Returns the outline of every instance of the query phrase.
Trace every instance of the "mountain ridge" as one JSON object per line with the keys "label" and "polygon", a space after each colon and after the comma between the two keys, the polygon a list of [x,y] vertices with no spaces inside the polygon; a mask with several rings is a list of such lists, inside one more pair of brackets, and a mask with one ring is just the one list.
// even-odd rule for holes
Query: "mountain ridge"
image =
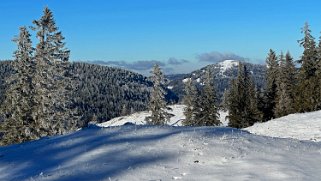
{"label": "mountain ridge", "polygon": [[221,102],[223,97],[224,91],[229,89],[230,80],[235,79],[237,75],[239,62],[241,62],[247,66],[248,70],[252,75],[254,82],[256,86],[259,90],[263,88],[265,83],[265,73],[267,69],[265,65],[257,64],[236,60],[227,60],[216,63],[208,65],[199,69],[187,74],[179,74],[165,75],[168,80],[166,85],[178,96],[181,102],[185,94],[184,91],[184,83],[187,79],[191,78],[194,83],[195,83],[198,88],[202,87],[202,79],[204,79],[206,69],[210,69],[212,71],[214,79],[214,83],[217,93],[219,103]]}

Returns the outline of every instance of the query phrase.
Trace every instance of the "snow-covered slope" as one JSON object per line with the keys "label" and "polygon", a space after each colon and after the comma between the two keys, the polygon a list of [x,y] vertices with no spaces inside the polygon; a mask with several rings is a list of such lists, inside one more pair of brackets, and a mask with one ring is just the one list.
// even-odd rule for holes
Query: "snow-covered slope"
{"label": "snow-covered slope", "polygon": [[217,65],[218,65],[220,69],[220,73],[223,74],[225,73],[223,72],[227,72],[225,71],[234,67],[234,66],[238,66],[239,65],[239,61],[235,60],[225,60],[223,61],[218,63]]}
{"label": "snow-covered slope", "polygon": [[[294,114],[273,120],[263,123],[257,123],[251,127],[243,129],[255,134],[266,136],[278,137],[283,138],[292,138],[302,140],[321,141],[321,110],[316,112],[307,113],[301,114]],[[142,112],[138,112],[128,116],[118,117],[106,122],[98,124],[99,126],[103,127],[118,126],[123,125],[126,123],[133,123],[137,125],[142,125],[146,124],[145,117],[150,116],[150,113],[146,111]],[[186,118],[183,113],[185,105],[171,105],[172,111],[169,111],[173,116],[168,124],[172,126],[182,126],[182,120]],[[220,110],[220,121],[224,124],[221,126],[228,126],[228,119],[225,119],[228,113]]]}
{"label": "snow-covered slope", "polygon": [[257,123],[251,127],[244,129],[254,134],[284,138],[293,138],[303,140],[321,141],[321,111],[314,112],[297,114],[293,114],[263,123]]}
{"label": "snow-covered slope", "polygon": [[138,126],[121,126],[108,128],[92,127],[67,135],[47,138],[27,143],[5,147],[0,147],[0,180],[89,180],[93,181],[98,180],[123,180],[127,181],[144,180],[226,180],[319,180],[321,176],[321,142],[307,142],[291,139],[285,139],[257,136],[244,131],[228,128],[203,127],[199,128],[189,127],[160,127]]}
{"label": "snow-covered slope", "polygon": [[[132,114],[128,116],[124,116],[115,118],[103,123],[97,125],[103,127],[118,126],[123,125],[126,123],[133,123],[137,125],[142,125],[146,124],[145,119],[146,117],[151,115],[151,113],[146,111],[142,112],[139,112]],[[169,113],[173,115],[173,117],[171,117],[169,122],[168,125],[175,126],[182,126],[182,122],[185,118],[183,111],[184,111],[185,106],[183,105],[170,105],[172,106],[168,106],[173,110],[168,111]],[[220,112],[220,119],[223,126],[227,126],[228,122],[228,120],[224,118],[227,116],[227,112],[221,111]]]}

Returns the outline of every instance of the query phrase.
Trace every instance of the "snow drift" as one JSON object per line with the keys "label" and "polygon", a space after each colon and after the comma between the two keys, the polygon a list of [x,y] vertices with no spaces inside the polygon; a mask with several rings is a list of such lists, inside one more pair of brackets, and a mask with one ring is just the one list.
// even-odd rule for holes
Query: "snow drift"
{"label": "snow drift", "polygon": [[[321,144],[320,140],[321,128],[321,111],[302,114],[295,114],[276,119],[265,123],[258,123],[251,127],[241,130],[225,127],[181,127],[181,121],[184,117],[183,113],[184,105],[173,105],[173,116],[168,126],[161,127],[138,125],[145,123],[144,118],[150,114],[146,112],[136,113],[129,116],[120,117],[98,125],[91,125],[87,128],[67,135],[43,138],[39,140],[4,147],[0,147],[0,180],[109,180],[226,180],[319,180],[321,176]],[[221,121],[225,118],[227,112],[221,112]],[[122,125],[128,122],[135,124]]]}
{"label": "snow drift", "polygon": [[68,135],[45,138],[40,140],[12,146],[0,147],[0,180],[126,180],[249,180],[318,180],[321,176],[321,144],[313,142],[257,136],[244,131],[230,128],[210,127],[159,127],[131,125],[105,128],[94,126]]}
{"label": "snow drift", "polygon": [[251,127],[244,129],[254,134],[276,137],[285,138],[292,138],[302,140],[321,141],[321,111],[317,111],[315,112],[305,113],[301,113],[293,114],[276,119],[267,122],[261,123],[257,123]]}

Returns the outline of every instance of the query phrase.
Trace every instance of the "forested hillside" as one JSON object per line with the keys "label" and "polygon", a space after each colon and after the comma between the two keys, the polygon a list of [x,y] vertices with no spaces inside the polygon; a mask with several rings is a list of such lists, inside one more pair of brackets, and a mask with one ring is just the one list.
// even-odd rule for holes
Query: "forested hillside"
{"label": "forested hillside", "polygon": [[[85,124],[89,121],[93,121],[102,122],[118,116],[125,115],[138,111],[142,111],[147,109],[150,90],[152,83],[149,78],[137,73],[134,73],[130,71],[118,68],[110,67],[78,62],[70,63],[71,72],[77,77],[72,81],[76,81],[77,88],[73,92],[73,98],[75,101],[75,107],[79,110],[82,117],[80,124]],[[0,61],[0,100],[3,101],[5,89],[5,79],[13,72],[11,64],[11,61]],[[166,97],[168,102],[177,102],[177,97],[171,91],[167,89],[167,95]]]}
{"label": "forested hillside", "polygon": [[83,63],[71,63],[73,73],[78,76],[78,88],[74,92],[74,97],[76,100],[76,105],[80,110],[84,116],[84,121],[99,121],[97,122],[105,121],[120,115],[125,115],[140,110],[145,110],[147,107],[147,103],[149,95],[149,86],[151,86],[151,82],[144,76],[121,69],[114,68]]}

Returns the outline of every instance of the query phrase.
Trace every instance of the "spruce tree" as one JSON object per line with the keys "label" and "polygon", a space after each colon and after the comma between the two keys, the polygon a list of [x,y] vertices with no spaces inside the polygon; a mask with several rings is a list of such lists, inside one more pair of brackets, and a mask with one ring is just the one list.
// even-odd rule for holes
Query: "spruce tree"
{"label": "spruce tree", "polygon": [[251,126],[255,123],[257,122],[261,122],[263,118],[263,114],[259,109],[259,91],[258,91],[251,75],[249,73],[247,77],[247,81],[249,85],[247,89],[248,93],[248,102],[249,106],[248,111],[249,116],[248,117],[248,122],[249,126]]}
{"label": "spruce tree", "polygon": [[265,104],[263,112],[264,114],[263,119],[266,121],[276,117],[274,112],[277,100],[277,93],[276,95],[277,87],[277,80],[279,75],[278,74],[278,69],[279,67],[277,57],[275,53],[271,48],[266,59],[267,68],[266,75],[266,79],[265,98]]}
{"label": "spruce tree", "polygon": [[219,117],[218,108],[216,98],[217,100],[213,79],[213,75],[210,69],[208,68],[205,73],[204,87],[203,88],[199,97],[198,104],[199,104],[195,119],[196,123],[196,125],[201,126],[217,126],[221,124]]}
{"label": "spruce tree", "polygon": [[165,125],[169,120],[169,114],[167,113],[167,109],[165,99],[165,91],[163,87],[162,86],[164,83],[164,76],[159,66],[160,65],[155,64],[151,73],[152,73],[151,79],[153,83],[153,88],[150,96],[149,109],[151,112],[151,116],[147,117],[146,116],[146,120],[147,124],[156,125]]}
{"label": "spruce tree", "polygon": [[35,106],[32,114],[33,119],[37,120],[37,132],[42,136],[57,134],[61,134],[76,128],[76,122],[77,118],[75,110],[71,109],[71,91],[74,87],[71,83],[71,77],[68,68],[70,67],[68,63],[69,55],[70,51],[65,48],[64,38],[55,23],[52,12],[46,7],[41,18],[33,21],[34,26],[33,30],[37,31],[37,37],[39,41],[36,48],[35,58],[36,68],[35,76],[32,83],[35,85]]}
{"label": "spruce tree", "polygon": [[239,64],[238,74],[237,78],[232,80],[231,83],[230,89],[228,93],[228,108],[229,116],[228,114],[229,124],[230,127],[240,128],[244,128],[252,125],[256,122],[261,121],[262,117],[261,113],[258,109],[257,95],[253,81],[245,65]]}
{"label": "spruce tree", "polygon": [[195,112],[197,108],[197,91],[195,86],[193,83],[191,77],[185,84],[185,92],[184,103],[186,107],[184,109],[185,120],[183,121],[183,125],[188,126],[195,126]]}
{"label": "spruce tree", "polygon": [[320,110],[321,108],[321,35],[319,38],[319,42],[317,48],[317,64],[316,77],[318,81],[318,85],[317,85],[319,88],[319,92],[317,94],[318,98],[317,96],[317,101],[316,110]]}
{"label": "spruce tree", "polygon": [[292,58],[289,52],[288,51],[284,59],[284,56],[282,52],[279,60],[280,64],[279,71],[279,76],[277,80],[277,100],[275,110],[275,116],[278,117],[284,116],[295,112],[294,109],[294,93],[295,77],[296,71],[294,63]]}
{"label": "spruce tree", "polygon": [[21,27],[19,35],[13,40],[17,45],[17,49],[14,53],[15,60],[11,63],[14,70],[14,73],[7,79],[6,83],[8,88],[7,88],[4,101],[1,106],[1,112],[5,122],[1,124],[0,131],[4,133],[4,134],[0,142],[0,145],[4,145],[12,143],[18,143],[29,140],[37,138],[37,135],[35,135],[33,130],[35,125],[35,120],[31,116],[31,112],[33,105],[33,93],[34,89],[31,81],[34,73],[33,50],[32,45],[31,36],[26,27]]}
{"label": "spruce tree", "polygon": [[296,110],[300,112],[312,111],[317,109],[319,93],[320,92],[319,81],[316,75],[317,69],[317,51],[316,44],[314,38],[311,34],[311,31],[307,22],[305,25],[302,29],[304,36],[301,40],[298,41],[304,49],[303,54],[300,61],[298,61],[301,65],[298,76],[298,83],[296,91]]}
{"label": "spruce tree", "polygon": [[241,127],[241,123],[242,119],[240,109],[242,95],[241,97],[238,93],[239,85],[238,81],[237,81],[239,77],[236,79],[232,79],[230,82],[230,87],[227,93],[227,99],[226,104],[228,112],[228,116],[227,117],[229,120],[228,126],[233,127]]}

